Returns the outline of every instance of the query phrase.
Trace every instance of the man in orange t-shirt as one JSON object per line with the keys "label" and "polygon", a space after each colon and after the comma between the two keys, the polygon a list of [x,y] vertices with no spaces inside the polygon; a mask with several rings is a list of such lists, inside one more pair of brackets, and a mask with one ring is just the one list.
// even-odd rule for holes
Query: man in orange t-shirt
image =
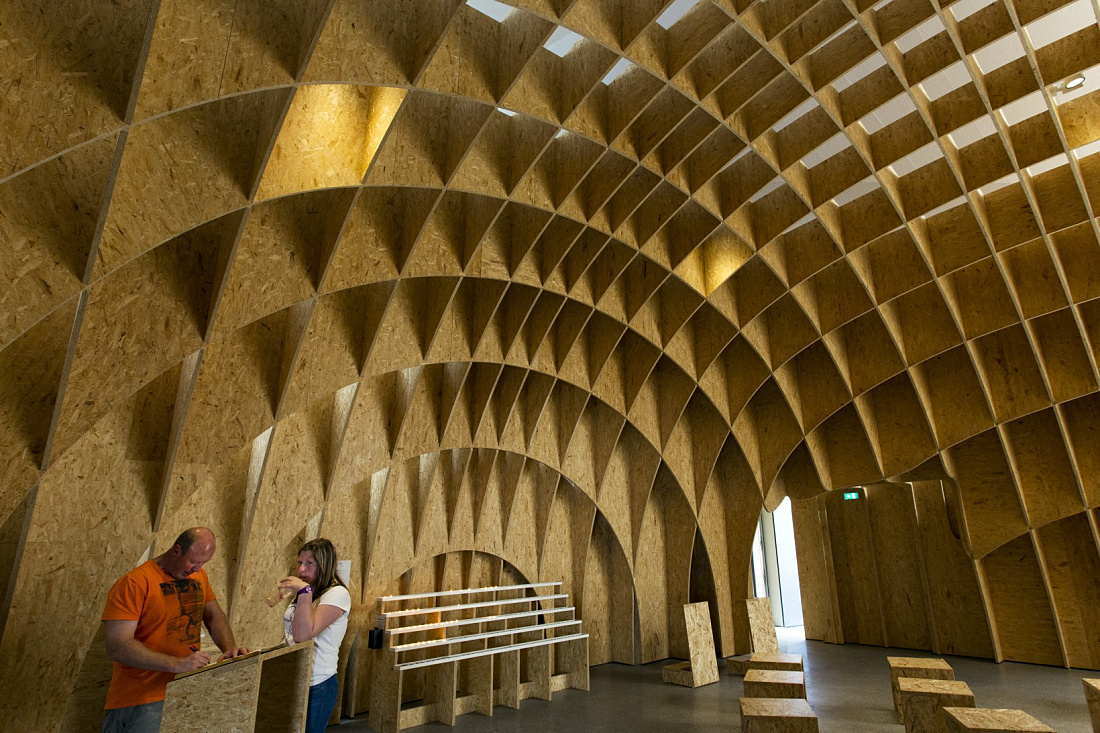
{"label": "man in orange t-shirt", "polygon": [[223,652],[219,660],[240,655],[250,651],[236,645],[227,617],[214,596],[203,566],[214,555],[215,537],[208,528],[199,527],[186,530],[166,552],[127,573],[111,588],[103,615],[107,656],[115,664],[105,707],[107,711],[103,726],[104,733],[119,731],[156,732],[159,728],[167,684],[178,674],[202,667],[210,662],[210,655],[199,649],[201,624],[205,623],[214,641]]}

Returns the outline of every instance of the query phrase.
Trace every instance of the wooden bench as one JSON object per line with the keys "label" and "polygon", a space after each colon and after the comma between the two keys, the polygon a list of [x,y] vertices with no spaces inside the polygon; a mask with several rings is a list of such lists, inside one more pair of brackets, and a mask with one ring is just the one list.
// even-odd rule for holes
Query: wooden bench
{"label": "wooden bench", "polygon": [[904,717],[901,706],[898,680],[903,677],[910,678],[949,680],[954,680],[954,672],[948,663],[943,659],[931,658],[893,657],[888,656],[887,660],[889,667],[890,678],[895,710]]}
{"label": "wooden bench", "polygon": [[[573,618],[575,607],[555,604],[568,600],[566,593],[538,593],[539,589],[553,590],[561,583],[542,583],[379,598],[379,622],[385,640],[374,665],[369,724],[374,729],[388,733],[436,721],[454,725],[456,716],[472,711],[491,716],[494,705],[518,708],[521,700],[533,697],[550,700],[553,692],[568,688],[589,689],[588,635],[580,631],[581,620]],[[420,704],[404,707],[406,676],[417,672],[424,695]],[[433,601],[433,605],[385,610],[388,604]]]}
{"label": "wooden bench", "polygon": [[818,718],[805,699],[755,698],[742,697],[740,701],[741,725],[742,733],[818,733]]}
{"label": "wooden bench", "polygon": [[804,675],[803,672],[775,670],[749,670],[744,676],[744,696],[750,698],[806,698]]}
{"label": "wooden bench", "polygon": [[944,707],[974,707],[974,695],[966,683],[961,681],[912,678],[901,677],[898,681],[906,733],[946,733]]}
{"label": "wooden bench", "polygon": [[1021,710],[954,707],[944,707],[947,733],[996,733],[1017,731],[1031,733],[1054,733],[1054,729],[1046,725],[1029,714]]}

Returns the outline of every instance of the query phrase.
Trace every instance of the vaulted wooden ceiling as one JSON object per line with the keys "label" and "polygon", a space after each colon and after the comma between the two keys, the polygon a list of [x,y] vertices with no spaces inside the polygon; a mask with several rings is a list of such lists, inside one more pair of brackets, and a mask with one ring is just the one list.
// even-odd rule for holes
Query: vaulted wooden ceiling
{"label": "vaulted wooden ceiling", "polygon": [[[4,660],[44,633],[54,644],[5,669],[35,679],[29,701],[71,694],[81,664],[50,680],[91,646],[102,594],[112,578],[191,523],[211,524],[221,537],[215,581],[241,627],[266,633],[251,607],[298,538],[317,531],[342,539],[366,601],[417,562],[443,552],[474,549],[503,558],[529,577],[542,575],[555,537],[574,554],[553,570],[588,588],[588,546],[617,546],[637,587],[652,521],[675,557],[689,563],[698,530],[727,604],[740,596],[758,506],[879,481],[946,480],[960,507],[964,549],[975,560],[1063,519],[1095,545],[1100,489],[1100,227],[1100,31],[1095,0],[763,0],[512,0],[506,4],[455,0],[57,0],[13,0],[0,9],[0,581]],[[76,622],[27,617],[45,585],[58,607],[82,606]],[[665,631],[642,656],[661,659],[676,631]],[[671,580],[642,598],[675,598]],[[69,713],[34,712],[48,728]]]}

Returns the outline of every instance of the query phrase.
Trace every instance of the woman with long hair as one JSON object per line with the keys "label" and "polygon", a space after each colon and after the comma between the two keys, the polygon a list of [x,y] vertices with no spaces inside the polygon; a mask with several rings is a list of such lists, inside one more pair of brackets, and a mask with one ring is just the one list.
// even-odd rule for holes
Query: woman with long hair
{"label": "woman with long hair", "polygon": [[338,693],[337,666],[339,649],[346,631],[351,603],[350,592],[337,575],[337,556],[333,545],[328,539],[318,538],[303,545],[298,552],[297,575],[283,578],[277,585],[281,594],[295,594],[283,615],[285,639],[288,645],[314,639],[307,714],[306,733],[322,733],[335,706]]}

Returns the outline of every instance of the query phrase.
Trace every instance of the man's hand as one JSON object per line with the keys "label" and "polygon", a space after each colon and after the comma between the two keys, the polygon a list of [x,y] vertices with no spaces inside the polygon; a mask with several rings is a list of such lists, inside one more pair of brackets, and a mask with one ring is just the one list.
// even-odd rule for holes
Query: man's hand
{"label": "man's hand", "polygon": [[227,659],[250,654],[252,650],[245,647],[235,647],[224,652],[218,657],[217,661],[220,662]]}
{"label": "man's hand", "polygon": [[178,658],[177,668],[173,670],[176,674],[180,674],[192,671],[203,667],[210,663],[210,655],[202,651],[196,651],[188,656]]}

